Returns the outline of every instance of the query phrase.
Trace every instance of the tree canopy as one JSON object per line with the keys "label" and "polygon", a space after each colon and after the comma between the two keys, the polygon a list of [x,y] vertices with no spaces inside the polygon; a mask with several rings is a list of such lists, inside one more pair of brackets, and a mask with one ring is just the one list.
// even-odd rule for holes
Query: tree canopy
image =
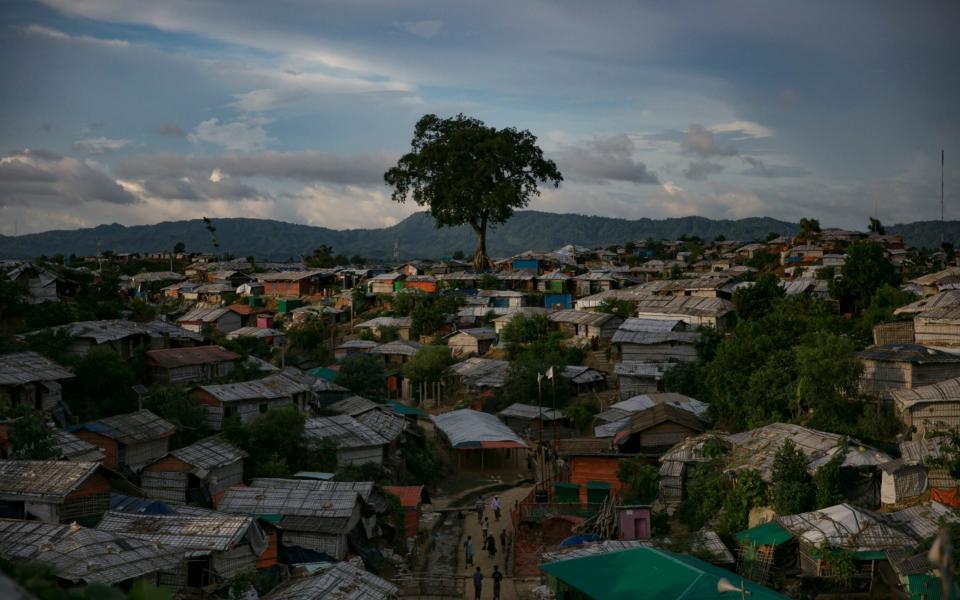
{"label": "tree canopy", "polygon": [[363,353],[358,353],[346,357],[341,364],[336,380],[337,384],[347,388],[355,394],[368,399],[380,402],[384,401],[386,397],[386,383],[384,366],[382,357]]}
{"label": "tree canopy", "polygon": [[419,205],[428,207],[438,227],[469,225],[477,235],[477,247],[474,257],[474,266],[478,271],[487,269],[489,265],[486,249],[487,226],[505,223],[517,209],[527,206],[532,197],[539,195],[538,183],[549,183],[558,186],[563,177],[554,162],[544,158],[535,136],[528,131],[511,128],[499,129],[487,126],[481,121],[461,114],[445,119],[429,113],[416,122],[411,151],[400,158],[397,164],[384,174],[385,183],[393,187],[392,199],[401,203],[410,198]]}

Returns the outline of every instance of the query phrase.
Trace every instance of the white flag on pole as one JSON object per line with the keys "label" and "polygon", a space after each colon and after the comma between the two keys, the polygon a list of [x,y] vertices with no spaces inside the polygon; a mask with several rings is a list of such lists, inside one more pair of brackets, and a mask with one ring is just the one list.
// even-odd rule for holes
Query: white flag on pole
{"label": "white flag on pole", "polygon": [[546,377],[551,380],[554,379],[554,368],[551,366],[546,372]]}

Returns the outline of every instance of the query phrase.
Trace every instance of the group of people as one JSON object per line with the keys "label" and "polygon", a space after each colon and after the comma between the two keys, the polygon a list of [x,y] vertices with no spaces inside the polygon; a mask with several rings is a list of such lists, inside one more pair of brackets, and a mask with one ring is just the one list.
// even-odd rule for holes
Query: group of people
{"label": "group of people", "polygon": [[[486,550],[491,560],[495,557],[497,550],[497,543],[490,526],[489,517],[485,517],[485,504],[482,498],[477,500],[475,507],[478,521],[482,528],[481,539],[481,549]],[[493,581],[493,600],[499,600],[501,583],[503,574],[495,564],[490,576]],[[476,566],[473,576],[473,580],[476,600],[480,600],[484,576],[480,567]],[[467,567],[474,566],[474,545],[472,536],[468,536],[464,543]],[[490,507],[494,514],[495,522],[499,522],[502,509],[502,503],[499,496],[494,496],[490,503]],[[500,531],[500,548],[506,554],[510,541],[510,535],[505,527]]]}

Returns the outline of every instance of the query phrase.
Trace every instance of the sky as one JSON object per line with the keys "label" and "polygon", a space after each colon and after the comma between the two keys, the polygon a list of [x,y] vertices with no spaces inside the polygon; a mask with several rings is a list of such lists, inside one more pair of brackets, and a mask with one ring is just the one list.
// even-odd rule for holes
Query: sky
{"label": "sky", "polygon": [[467,114],[495,126],[530,130],[565,177],[559,189],[544,189],[530,209],[638,219],[699,215],[715,218],[773,217],[791,221],[815,216],[823,225],[862,228],[874,214],[887,224],[940,218],[940,150],[946,150],[946,219],[960,219],[960,35],[960,2],[946,1],[642,1],[486,0],[482,2],[263,0],[5,0],[0,15],[0,223],[0,234],[8,235],[118,223],[127,225],[209,217],[259,217],[342,229],[391,226],[419,208],[392,202],[382,174],[409,148],[414,125],[423,114]]}

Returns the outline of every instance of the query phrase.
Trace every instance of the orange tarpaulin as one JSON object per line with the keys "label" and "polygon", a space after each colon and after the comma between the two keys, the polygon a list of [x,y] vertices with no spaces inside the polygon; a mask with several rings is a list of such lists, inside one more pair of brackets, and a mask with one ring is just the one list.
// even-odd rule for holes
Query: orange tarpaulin
{"label": "orange tarpaulin", "polygon": [[931,488],[930,491],[931,499],[942,504],[955,508],[960,507],[960,492],[955,488]]}

